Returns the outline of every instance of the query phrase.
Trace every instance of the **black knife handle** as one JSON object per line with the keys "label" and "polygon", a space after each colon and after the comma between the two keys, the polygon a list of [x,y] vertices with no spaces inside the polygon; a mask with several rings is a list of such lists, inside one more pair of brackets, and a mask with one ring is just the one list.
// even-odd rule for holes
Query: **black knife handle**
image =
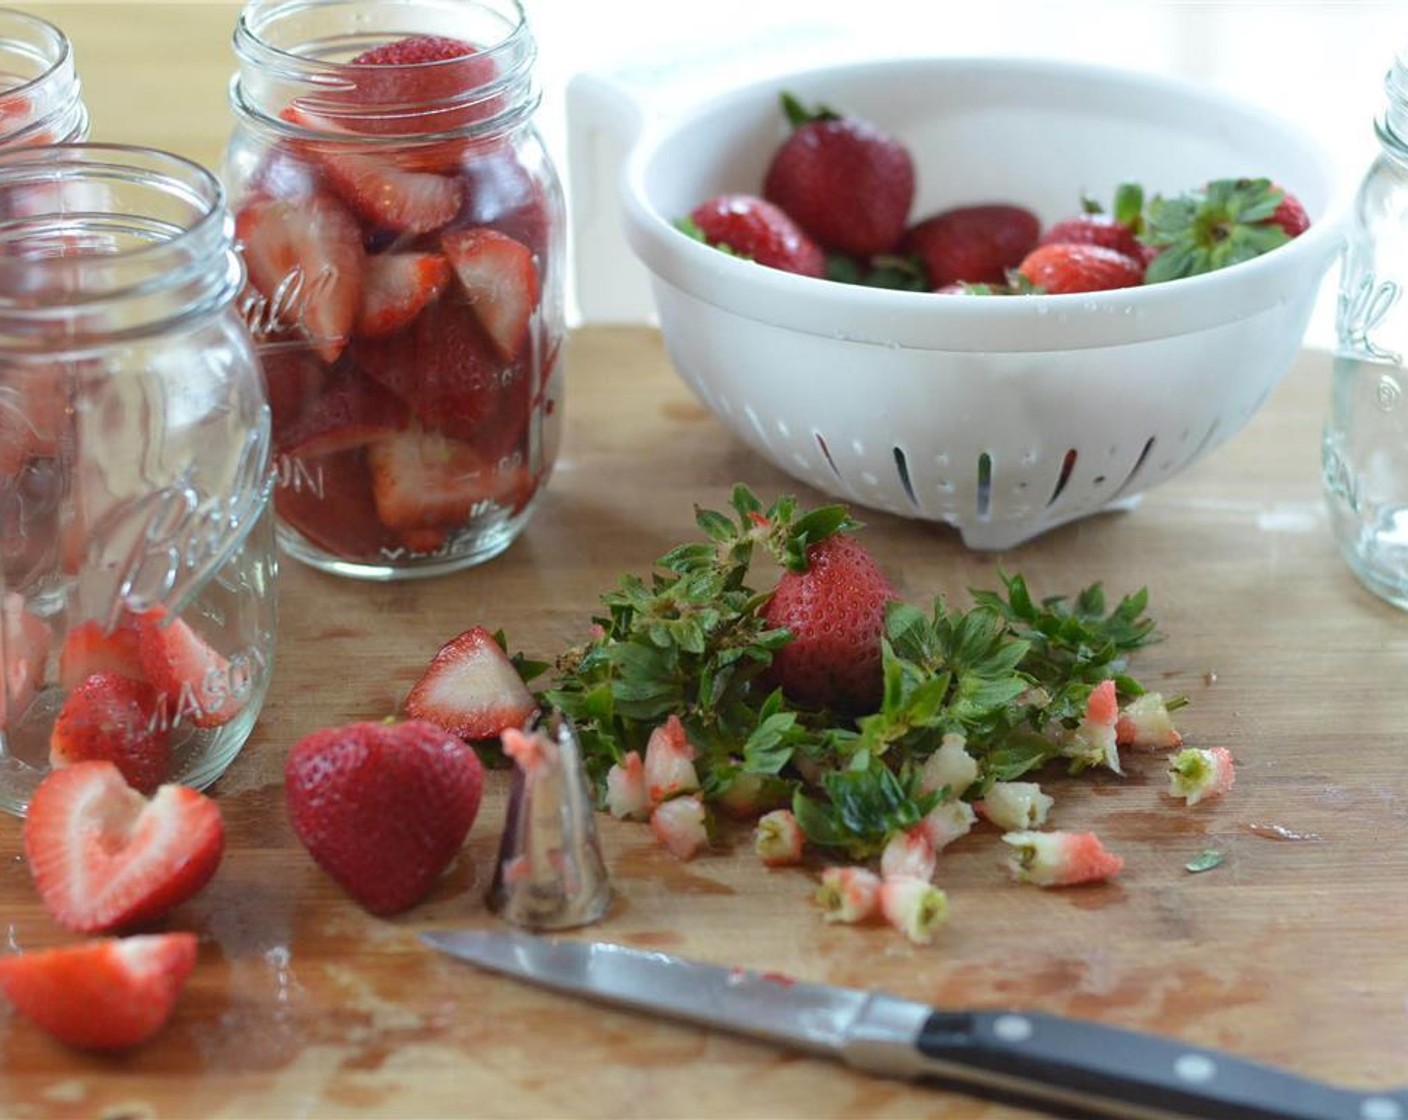
{"label": "black knife handle", "polygon": [[1408,1120],[1408,1091],[1358,1092],[1315,1081],[1262,1064],[1148,1034],[1040,1013],[1013,1012],[933,1013],[917,1035],[916,1047],[925,1058],[924,1075],[1084,1110],[1094,1115],[1155,1120],[1190,1118],[1197,1120]]}

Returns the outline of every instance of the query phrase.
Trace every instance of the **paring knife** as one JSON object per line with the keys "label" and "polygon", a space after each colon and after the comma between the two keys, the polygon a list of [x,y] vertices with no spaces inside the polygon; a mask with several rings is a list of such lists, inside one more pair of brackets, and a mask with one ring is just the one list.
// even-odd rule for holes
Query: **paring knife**
{"label": "paring knife", "polygon": [[791,980],[776,974],[713,965],[607,943],[558,940],[517,933],[464,931],[423,933],[429,945],[489,970],[559,991],[764,1040],[780,1046],[839,1059],[859,1069],[891,1078],[931,1079],[1083,1115],[1156,1120],[1408,1120],[1408,1091],[1364,1092],[1345,1089],[1218,1052],[1159,1037],[1048,1014],[1013,1011],[946,1011],[880,993]]}

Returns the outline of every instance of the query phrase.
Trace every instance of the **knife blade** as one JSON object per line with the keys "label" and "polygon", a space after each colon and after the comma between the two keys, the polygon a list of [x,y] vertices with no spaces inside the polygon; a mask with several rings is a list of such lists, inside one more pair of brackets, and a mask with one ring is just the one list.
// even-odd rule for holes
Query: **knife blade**
{"label": "knife blade", "polygon": [[603,942],[584,942],[493,931],[424,932],[421,939],[436,949],[486,969],[551,989],[839,1060],[861,1070],[891,1078],[935,1080],[1040,1106],[1083,1109],[1083,1114],[1139,1120],[1408,1120],[1408,1090],[1361,1093],[1224,1053],[1144,1033],[1039,1012],[942,1010],[886,994],[795,980],[778,974],[721,966]]}

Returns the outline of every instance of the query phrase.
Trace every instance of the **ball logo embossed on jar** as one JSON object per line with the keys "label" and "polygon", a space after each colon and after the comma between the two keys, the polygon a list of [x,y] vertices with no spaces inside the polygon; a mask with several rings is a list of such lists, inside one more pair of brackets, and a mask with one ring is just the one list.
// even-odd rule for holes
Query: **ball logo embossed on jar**
{"label": "ball logo embossed on jar", "polygon": [[1401,295],[1401,288],[1394,280],[1381,281],[1370,272],[1363,275],[1353,289],[1339,293],[1337,311],[1338,330],[1341,346],[1353,349],[1368,357],[1398,364],[1402,363],[1401,355],[1378,345],[1373,338],[1375,331],[1384,324]]}

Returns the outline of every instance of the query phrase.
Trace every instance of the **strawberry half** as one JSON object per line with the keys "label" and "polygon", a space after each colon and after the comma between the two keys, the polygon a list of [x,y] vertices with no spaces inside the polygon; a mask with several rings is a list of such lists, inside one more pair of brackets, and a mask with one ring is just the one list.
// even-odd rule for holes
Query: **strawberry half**
{"label": "strawberry half", "polygon": [[539,277],[532,250],[508,235],[490,228],[475,228],[448,233],[442,237],[441,244],[475,313],[498,352],[510,362],[521,353],[527,341],[530,319],[540,300],[541,292]]}
{"label": "strawberry half", "polygon": [[309,459],[358,448],[404,430],[409,422],[408,409],[401,399],[376,383],[355,374],[337,381],[308,406],[298,421],[286,426],[277,444],[280,452]]}
{"label": "strawberry half", "polygon": [[0,988],[19,1013],[56,1039],[77,1048],[106,1051],[126,1049],[147,1041],[166,1025],[197,959],[197,938],[193,933],[179,932],[117,939],[102,939],[65,947],[0,957]]}
{"label": "strawberry half", "polygon": [[450,279],[451,269],[445,257],[434,253],[388,253],[367,257],[361,304],[355,326],[356,333],[362,337],[379,337],[394,333],[408,325],[425,307],[439,296]]}
{"label": "strawberry half", "polygon": [[494,738],[509,728],[522,728],[536,708],[534,698],[495,637],[483,627],[475,627],[450,640],[437,653],[410,692],[403,707],[408,718],[428,721],[468,741]]}
{"label": "strawberry half", "polygon": [[137,682],[146,680],[140,657],[138,632],[134,617],[124,613],[115,627],[110,630],[96,620],[85,621],[69,629],[59,656],[59,680],[64,689],[73,689],[95,673],[113,673]]}
{"label": "strawberry half", "polygon": [[236,231],[252,283],[265,299],[285,310],[313,342],[320,356],[329,364],[337,360],[345,345],[361,306],[363,259],[360,228],[343,204],[324,192],[298,199],[256,199],[246,204],[236,216]]}
{"label": "strawberry half", "polygon": [[390,528],[403,530],[462,525],[494,505],[515,509],[528,497],[532,484],[524,467],[501,470],[474,446],[431,433],[413,430],[368,446],[367,455],[372,477],[372,495],[381,521]]}
{"label": "strawberry half", "polygon": [[172,784],[161,786],[150,800],[130,787],[112,762],[90,761],[51,771],[38,786],[29,805],[23,831],[26,859],[46,910],[63,926],[81,933],[108,932],[153,921],[193,896],[213,875],[223,855],[225,829],[217,803],[190,788]]}
{"label": "strawberry half", "polygon": [[115,764],[128,784],[143,794],[151,794],[168,776],[171,764],[170,737],[155,689],[143,680],[135,680],[108,672],[96,672],[69,691],[51,729],[48,760],[55,769],[86,761],[105,760]]}
{"label": "strawberry half", "polygon": [[155,608],[136,616],[139,654],[145,675],[166,705],[174,721],[188,720],[200,728],[215,728],[228,722],[243,708],[243,701],[232,693],[230,663],[181,619],[170,615],[163,608]]}
{"label": "strawberry half", "polygon": [[473,749],[443,729],[422,720],[396,724],[360,723],[320,730],[297,742],[288,756],[285,771],[286,804],[292,827],[315,861],[366,909],[375,914],[391,914],[405,909],[422,899],[458,853],[477,814],[483,790],[483,769]]}

